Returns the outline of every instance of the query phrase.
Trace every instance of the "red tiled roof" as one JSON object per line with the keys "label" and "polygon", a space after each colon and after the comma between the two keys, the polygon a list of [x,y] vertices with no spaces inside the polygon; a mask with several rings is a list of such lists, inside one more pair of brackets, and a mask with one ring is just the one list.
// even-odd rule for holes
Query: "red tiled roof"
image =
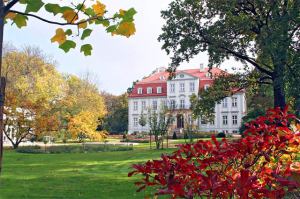
{"label": "red tiled roof", "polygon": [[[169,76],[169,72],[157,72],[147,77],[136,83],[133,90],[129,95],[129,97],[142,97],[161,96],[167,96],[167,81]],[[213,83],[213,79],[212,79],[206,75],[209,69],[205,68],[202,72],[198,69],[176,70],[176,74],[182,73],[182,72],[198,78],[200,79],[199,84],[199,89],[204,88],[205,85],[212,85]],[[212,68],[210,72],[211,72],[213,76],[215,76],[225,72],[225,71],[222,70],[218,68]],[[148,87],[152,87],[152,92],[151,94],[147,94],[147,89]],[[162,87],[162,93],[157,93],[157,87]],[[142,94],[138,94],[138,88],[142,88],[143,89],[143,93]]]}

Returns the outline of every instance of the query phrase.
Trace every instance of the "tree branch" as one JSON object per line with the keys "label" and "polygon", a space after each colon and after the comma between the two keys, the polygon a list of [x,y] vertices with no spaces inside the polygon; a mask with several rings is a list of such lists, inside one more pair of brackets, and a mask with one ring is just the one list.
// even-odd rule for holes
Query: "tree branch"
{"label": "tree branch", "polygon": [[63,26],[72,25],[76,26],[90,21],[98,19],[99,20],[105,21],[106,20],[111,20],[115,19],[115,17],[109,18],[107,18],[99,19],[99,16],[94,16],[89,18],[85,20],[74,23],[70,23],[66,22],[65,23],[53,21],[48,20],[39,16],[33,14],[27,13],[22,12],[14,10],[10,10],[10,12],[23,15],[25,16],[29,16],[40,20],[47,23],[52,24]]}
{"label": "tree branch", "polygon": [[20,1],[18,0],[13,0],[7,4],[4,8],[4,17],[16,3]]}

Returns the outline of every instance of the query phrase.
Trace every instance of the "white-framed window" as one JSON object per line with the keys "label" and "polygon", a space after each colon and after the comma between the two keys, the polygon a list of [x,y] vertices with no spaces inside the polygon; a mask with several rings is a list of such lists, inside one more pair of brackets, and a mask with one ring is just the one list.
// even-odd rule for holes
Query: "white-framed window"
{"label": "white-framed window", "polygon": [[184,92],[185,90],[185,84],[184,83],[180,83],[180,92]]}
{"label": "white-framed window", "polygon": [[222,119],[223,117],[223,125],[227,125],[228,123],[228,116],[227,115],[223,115]]}
{"label": "white-framed window", "polygon": [[238,134],[238,131],[237,130],[233,130],[232,133],[234,134]]}
{"label": "white-framed window", "polygon": [[138,127],[138,118],[136,117],[133,118],[133,123],[134,127]]}
{"label": "white-framed window", "polygon": [[185,108],[185,100],[184,99],[180,99],[180,108],[183,109]]}
{"label": "white-framed window", "polygon": [[157,93],[162,93],[162,87],[157,87]]}
{"label": "white-framed window", "polygon": [[152,108],[153,110],[157,110],[157,101],[155,100],[153,101],[152,102]]}
{"label": "white-framed window", "polygon": [[138,88],[138,94],[142,94],[143,93],[143,89],[142,88]]}
{"label": "white-framed window", "polygon": [[146,101],[142,101],[142,110],[146,110]]}
{"label": "white-framed window", "polygon": [[207,123],[206,119],[205,118],[201,118],[201,124],[206,125]]}
{"label": "white-framed window", "polygon": [[170,107],[171,109],[175,109],[176,107],[176,101],[174,100],[170,100]]}
{"label": "white-framed window", "polygon": [[163,106],[163,107],[167,107],[167,101],[166,100],[162,100],[161,103]]}
{"label": "white-framed window", "polygon": [[175,93],[175,85],[176,84],[172,83],[170,85],[170,93]]}
{"label": "white-framed window", "polygon": [[151,94],[152,92],[152,87],[148,87],[147,90],[147,94]]}
{"label": "white-framed window", "polygon": [[211,86],[209,84],[205,84],[204,86],[204,90],[206,90]]}
{"label": "white-framed window", "polygon": [[215,123],[214,119],[213,121],[212,119],[210,122],[210,126],[211,124],[213,126]]}
{"label": "white-framed window", "polygon": [[194,92],[195,90],[195,83],[194,82],[190,82],[189,86],[190,84],[190,92]]}
{"label": "white-framed window", "polygon": [[233,125],[237,125],[237,115],[232,115],[232,123]]}
{"label": "white-framed window", "polygon": [[211,78],[211,75],[208,71],[205,76],[208,78]]}
{"label": "white-framed window", "polygon": [[227,108],[227,98],[226,98],[222,100],[222,106],[223,108]]}
{"label": "white-framed window", "polygon": [[237,107],[237,97],[232,97],[232,107]]}
{"label": "white-framed window", "polygon": [[134,101],[134,106],[133,107],[134,111],[137,111],[138,109],[138,102],[136,101]]}

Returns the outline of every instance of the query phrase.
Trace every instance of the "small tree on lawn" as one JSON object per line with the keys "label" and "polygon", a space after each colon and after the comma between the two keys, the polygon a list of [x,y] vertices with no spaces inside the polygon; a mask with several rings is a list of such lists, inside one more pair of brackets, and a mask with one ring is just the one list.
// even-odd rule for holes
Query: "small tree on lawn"
{"label": "small tree on lawn", "polygon": [[[187,137],[188,138],[190,143],[194,142],[193,141],[193,133],[195,132],[196,126],[194,124],[194,120],[192,116],[193,115],[188,114],[184,114],[184,134],[188,136]],[[186,136],[184,136],[185,138],[186,138]]]}
{"label": "small tree on lawn", "polygon": [[151,135],[152,133],[154,136],[156,145],[156,149],[160,149],[161,146],[163,149],[163,144],[164,136],[165,136],[172,121],[172,116],[168,113],[167,109],[161,109],[158,113],[154,110],[149,110],[149,122]]}
{"label": "small tree on lawn", "polygon": [[144,126],[146,126],[147,123],[147,119],[144,114],[142,110],[139,120],[139,124],[142,126],[142,130]]}

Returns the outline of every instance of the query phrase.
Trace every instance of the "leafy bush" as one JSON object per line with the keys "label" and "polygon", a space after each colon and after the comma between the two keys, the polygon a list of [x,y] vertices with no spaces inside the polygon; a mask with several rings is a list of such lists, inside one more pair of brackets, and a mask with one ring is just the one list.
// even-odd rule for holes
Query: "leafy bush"
{"label": "leafy bush", "polygon": [[133,150],[133,148],[131,145],[130,147],[121,145],[100,144],[85,144],[84,147],[81,145],[61,145],[49,146],[45,149],[38,146],[28,146],[20,147],[15,151],[22,153],[48,153],[52,154],[63,153],[74,153],[93,152],[97,152],[116,151],[124,151]]}
{"label": "leafy bush", "polygon": [[262,116],[247,124],[247,129],[244,133],[245,137],[235,141],[229,142],[224,138],[219,143],[213,135],[211,142],[201,140],[194,144],[184,144],[171,155],[162,155],[160,160],[150,160],[143,164],[137,164],[133,165],[134,170],[128,174],[129,177],[133,175],[140,174],[143,176],[142,180],[135,183],[139,187],[138,191],[153,186],[157,188],[156,194],[161,195],[170,195],[174,198],[194,198],[196,197],[217,198],[282,198],[288,192],[290,192],[300,187],[299,176],[300,178],[300,163],[297,159],[297,155],[300,150],[300,125],[296,120],[295,116],[287,113],[287,108],[282,111],[278,108],[267,111],[266,116]]}
{"label": "leafy bush", "polygon": [[216,137],[219,138],[225,138],[226,136],[224,132],[219,132],[221,133],[218,133]]}

